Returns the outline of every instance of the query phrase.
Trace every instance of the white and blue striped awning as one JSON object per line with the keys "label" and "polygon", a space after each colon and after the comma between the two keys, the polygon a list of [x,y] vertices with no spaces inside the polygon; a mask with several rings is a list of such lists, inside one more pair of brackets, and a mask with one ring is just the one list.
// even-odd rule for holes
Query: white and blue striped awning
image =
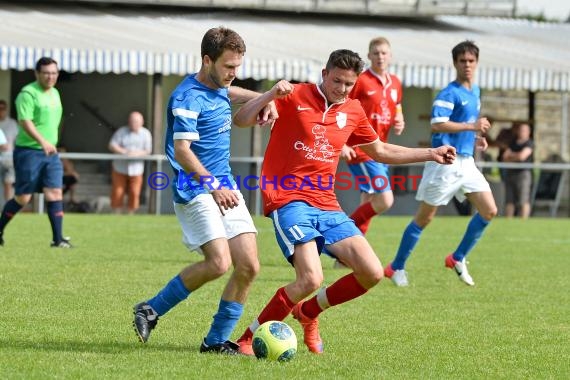
{"label": "white and blue striped awning", "polygon": [[32,70],[38,57],[51,56],[59,62],[60,68],[68,72],[182,75],[197,71],[200,66],[200,42],[205,30],[222,24],[237,31],[245,38],[247,50],[239,77],[244,78],[277,80],[282,79],[315,82],[319,80],[322,67],[332,50],[343,48],[355,50],[365,58],[369,39],[381,35],[391,40],[394,55],[393,72],[399,75],[405,87],[441,88],[454,78],[450,50],[458,42],[467,38],[475,41],[481,48],[478,82],[482,88],[507,90],[570,91],[570,24],[537,23],[519,20],[446,16],[437,18],[434,22],[417,23],[400,21],[303,18],[297,19],[290,16],[230,14],[224,13],[193,13],[189,10],[179,11],[137,8],[107,8],[68,6],[3,5],[0,14],[0,70]]}

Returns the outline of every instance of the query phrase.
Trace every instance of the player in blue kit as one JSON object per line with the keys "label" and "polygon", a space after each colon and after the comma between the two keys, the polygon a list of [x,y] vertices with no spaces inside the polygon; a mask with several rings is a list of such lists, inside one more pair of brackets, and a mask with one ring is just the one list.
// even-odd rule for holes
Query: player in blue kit
{"label": "player in blue kit", "polygon": [[[256,241],[256,229],[241,193],[236,188],[229,165],[230,149],[230,133],[232,122],[231,103],[243,103],[261,94],[252,91],[230,86],[242,61],[246,48],[241,36],[229,29],[221,27],[211,29],[204,35],[201,45],[202,66],[199,72],[184,79],[171,95],[167,110],[166,154],[175,174],[172,186],[175,212],[182,229],[184,245],[204,255],[204,260],[186,267],[152,298],[135,306],[133,324],[138,337],[143,343],[148,340],[151,330],[155,328],[159,318],[206,283],[222,276],[234,265],[234,270],[224,290],[210,330],[201,345],[200,352],[210,352],[230,354],[238,353],[239,346],[228,339],[243,311],[243,306],[252,282],[259,270]],[[277,117],[266,108],[264,119]]]}
{"label": "player in blue kit", "polygon": [[479,118],[480,104],[480,89],[473,81],[478,62],[479,48],[471,41],[463,41],[452,49],[453,64],[456,70],[456,79],[438,93],[433,104],[431,117],[432,139],[432,147],[450,145],[456,147],[457,157],[452,165],[441,165],[434,162],[426,162],[416,198],[421,203],[413,220],[404,231],[395,259],[385,269],[385,275],[398,286],[408,286],[407,274],[404,269],[405,263],[419,239],[424,228],[429,224],[436,214],[438,206],[445,205],[455,196],[461,201],[467,198],[475,207],[477,211],[471,219],[462,240],[456,250],[445,258],[445,266],[454,269],[461,281],[472,286],[474,282],[468,271],[465,258],[479,240],[490,221],[498,212],[489,184],[475,165],[473,156],[475,148],[483,150],[487,148],[487,141],[479,135],[486,133],[491,126],[487,118]]}

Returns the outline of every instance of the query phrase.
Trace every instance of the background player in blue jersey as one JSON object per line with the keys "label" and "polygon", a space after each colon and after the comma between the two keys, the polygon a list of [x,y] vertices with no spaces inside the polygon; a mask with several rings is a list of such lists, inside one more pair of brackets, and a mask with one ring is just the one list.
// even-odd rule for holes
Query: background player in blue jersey
{"label": "background player in blue jersey", "polygon": [[455,196],[461,201],[466,197],[477,210],[469,223],[466,231],[457,249],[445,259],[445,266],[455,270],[460,280],[469,285],[475,284],[467,269],[465,258],[480,238],[490,221],[497,213],[497,208],[488,183],[476,166],[473,157],[475,148],[483,150],[487,148],[487,140],[479,135],[486,133],[491,126],[487,118],[479,118],[480,104],[480,89],[473,81],[478,62],[479,48],[471,41],[463,41],[452,49],[453,64],[456,70],[456,79],[439,92],[433,104],[431,117],[432,139],[432,147],[450,145],[456,147],[457,157],[454,164],[446,166],[431,162],[426,163],[416,199],[421,202],[415,217],[405,230],[395,258],[385,269],[385,274],[398,286],[408,286],[408,281],[404,266],[406,261],[419,239],[423,230],[435,216],[438,206],[445,205]]}
{"label": "background player in blue jersey", "polygon": [[182,228],[184,244],[191,250],[195,250],[204,255],[204,260],[186,267],[152,298],[135,306],[134,326],[140,340],[145,343],[160,317],[203,285],[221,276],[229,270],[233,262],[234,270],[224,290],[210,330],[201,345],[200,352],[211,352],[231,354],[238,353],[239,346],[228,339],[243,311],[243,306],[252,282],[259,270],[256,241],[256,229],[240,192],[231,188],[236,184],[230,172],[229,160],[230,152],[231,108],[229,103],[242,103],[259,95],[252,91],[230,86],[242,61],[246,48],[241,36],[229,29],[220,27],[211,29],[204,35],[201,46],[202,65],[200,71],[184,79],[171,95],[167,110],[166,155],[176,175],[172,185],[175,212]]}

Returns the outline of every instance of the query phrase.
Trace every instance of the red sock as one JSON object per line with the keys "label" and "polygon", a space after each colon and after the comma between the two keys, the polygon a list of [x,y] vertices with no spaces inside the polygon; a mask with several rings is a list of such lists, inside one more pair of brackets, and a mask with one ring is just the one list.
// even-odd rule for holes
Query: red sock
{"label": "red sock", "polygon": [[242,336],[237,340],[239,341],[248,339],[252,337],[254,331],[257,327],[265,322],[274,320],[281,321],[289,315],[295,303],[292,302],[286,293],[284,287],[281,287],[276,293],[262,311],[254,323],[248,327]]}
{"label": "red sock", "polygon": [[[324,310],[331,306],[334,306],[356,298],[366,293],[367,291],[357,280],[353,273],[351,273],[339,279],[330,286],[325,289],[326,297],[323,297],[318,294],[307,301],[303,303],[302,311],[304,315],[310,318],[315,318]],[[319,303],[319,298],[321,298]]]}
{"label": "red sock", "polygon": [[358,207],[350,216],[350,217],[355,223],[357,227],[365,235],[367,231],[372,218],[376,215],[376,213],[371,204],[371,202],[366,202]]}

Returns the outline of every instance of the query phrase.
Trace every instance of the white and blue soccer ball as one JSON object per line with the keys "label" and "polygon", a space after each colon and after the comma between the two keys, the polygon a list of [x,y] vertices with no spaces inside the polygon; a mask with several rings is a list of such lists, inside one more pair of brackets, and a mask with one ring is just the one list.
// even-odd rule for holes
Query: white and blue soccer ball
{"label": "white and blue soccer ball", "polygon": [[296,355],[297,349],[297,338],[292,328],[285,323],[280,321],[268,321],[259,326],[256,330],[253,336],[252,346],[256,357],[260,359],[265,359],[277,361],[289,361]]}

